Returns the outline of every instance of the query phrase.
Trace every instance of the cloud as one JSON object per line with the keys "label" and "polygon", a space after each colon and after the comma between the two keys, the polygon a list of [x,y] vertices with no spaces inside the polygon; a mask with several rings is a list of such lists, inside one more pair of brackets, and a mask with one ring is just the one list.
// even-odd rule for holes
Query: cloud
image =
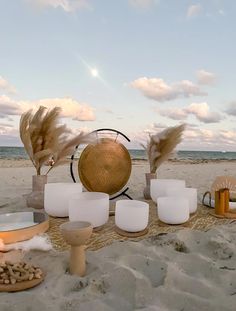
{"label": "cloud", "polygon": [[195,150],[197,146],[198,151],[199,149],[212,150],[234,150],[234,147],[236,143],[236,134],[234,131],[228,130],[214,130],[216,131],[205,129],[189,129],[191,130],[186,129],[184,133],[183,142],[182,144],[186,150],[191,148],[191,145]]}
{"label": "cloud", "polygon": [[174,120],[184,120],[188,117],[188,113],[183,109],[174,107],[175,108],[160,109],[159,111],[160,115],[167,117]]}
{"label": "cloud", "polygon": [[3,146],[13,146],[20,145],[19,130],[13,126],[9,124],[0,123],[0,145]]}
{"label": "cloud", "polygon": [[204,103],[193,103],[188,106],[185,110],[187,113],[195,115],[196,118],[200,121],[206,123],[216,123],[220,122],[223,118],[219,113],[215,112],[211,112],[207,103],[203,102]]}
{"label": "cloud", "polygon": [[95,120],[94,109],[87,104],[83,103],[79,103],[79,102],[71,98],[56,98],[50,99],[42,99],[33,103],[36,107],[36,108],[40,106],[40,105],[44,106],[48,108],[52,108],[56,106],[62,108],[62,112],[61,117],[72,118],[73,120],[84,121],[91,121]]}
{"label": "cloud", "polygon": [[14,100],[5,95],[1,95],[0,98],[0,118],[5,118],[9,116],[18,115],[19,115],[22,113],[22,109],[19,104]]}
{"label": "cloud", "polygon": [[224,10],[223,9],[219,9],[218,12],[220,15],[225,16],[226,14]]}
{"label": "cloud", "polygon": [[199,70],[196,72],[197,80],[198,78],[198,83],[204,85],[213,85],[216,81],[216,75],[214,73],[208,72],[202,69],[203,70]]}
{"label": "cloud", "polygon": [[148,98],[150,98],[159,102],[163,102],[173,100],[181,97],[200,96],[207,95],[207,93],[202,91],[197,85],[188,80],[183,80],[179,82],[173,83],[172,85],[168,85],[163,79],[157,78],[152,78],[142,77],[131,82],[131,87],[138,89]]}
{"label": "cloud", "polygon": [[37,109],[41,105],[50,108],[57,106],[62,108],[61,116],[67,118],[72,118],[73,120],[84,121],[91,121],[95,120],[94,108],[85,103],[81,103],[71,98],[53,98],[43,99],[36,101],[15,101],[11,99],[7,96],[3,95],[4,96],[0,96],[0,117],[3,118],[14,115],[20,115],[24,112],[30,109]]}
{"label": "cloud", "polygon": [[191,18],[197,16],[201,13],[202,9],[202,6],[199,4],[194,4],[196,5],[192,5],[188,7],[187,14],[187,18]]}
{"label": "cloud", "polygon": [[0,128],[4,127],[5,128],[12,128],[15,127],[11,124],[4,123],[0,122]]}
{"label": "cloud", "polygon": [[4,79],[1,75],[0,77],[0,90],[2,90],[6,92],[11,94],[15,94],[16,92],[15,86],[14,88],[6,79]]}
{"label": "cloud", "polygon": [[235,116],[236,116],[236,101],[232,102],[231,102],[229,106],[225,111],[228,115]]}
{"label": "cloud", "polygon": [[205,103],[193,103],[186,107],[182,108],[171,107],[166,109],[159,109],[158,111],[160,115],[167,117],[174,120],[185,120],[190,115],[194,115],[200,122],[207,123],[216,123],[220,122],[223,118],[223,117],[220,113],[210,111],[208,104],[204,102]]}
{"label": "cloud", "polygon": [[[177,149],[182,150],[231,150],[233,151],[236,144],[236,132],[231,130],[211,130],[202,128],[198,128],[194,125],[186,124],[186,128],[183,134],[183,138]],[[161,131],[167,128],[166,124],[151,123],[144,130],[131,133],[128,134],[130,138],[135,147],[140,149],[140,144],[146,144],[149,134],[153,134]]]}
{"label": "cloud", "polygon": [[35,5],[42,8],[50,7],[53,8],[60,8],[67,12],[71,12],[75,11],[79,9],[89,9],[92,7],[91,6],[88,0],[26,0],[26,1],[35,6]]}
{"label": "cloud", "polygon": [[137,8],[147,9],[153,6],[160,1],[154,0],[129,0],[130,5]]}

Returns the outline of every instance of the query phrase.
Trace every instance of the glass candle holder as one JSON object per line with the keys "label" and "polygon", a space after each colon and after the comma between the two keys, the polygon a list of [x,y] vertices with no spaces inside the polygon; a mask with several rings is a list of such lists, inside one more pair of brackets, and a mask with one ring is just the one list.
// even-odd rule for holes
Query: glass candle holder
{"label": "glass candle holder", "polygon": [[154,202],[157,203],[157,199],[158,197],[162,197],[167,195],[166,193],[167,189],[181,189],[185,188],[186,185],[185,180],[171,179],[151,179],[151,197]]}
{"label": "glass candle holder", "polygon": [[50,215],[56,217],[68,217],[69,213],[69,199],[70,199],[72,195],[77,194],[82,192],[82,184],[80,183],[47,183],[46,185],[45,183],[44,198],[44,207],[46,212]]}
{"label": "glass candle holder", "polygon": [[149,215],[149,205],[148,203],[136,200],[120,200],[116,202],[115,217],[115,223],[117,227],[125,231],[130,232],[138,232],[143,230],[147,227],[148,223]]}
{"label": "glass candle holder", "polygon": [[169,224],[181,224],[186,222],[189,218],[189,201],[187,198],[173,197],[161,197],[157,198],[157,211],[159,219],[163,222]]}
{"label": "glass candle holder", "polygon": [[167,189],[166,194],[168,195],[166,196],[176,197],[180,197],[185,198],[189,200],[189,204],[190,214],[195,213],[197,209],[197,189],[195,188],[184,188],[182,189]]}
{"label": "glass candle holder", "polygon": [[109,195],[105,193],[99,192],[84,192],[74,196],[70,199],[69,204],[69,217],[70,221],[87,221],[91,223],[94,228],[104,225],[108,221],[109,215]]}

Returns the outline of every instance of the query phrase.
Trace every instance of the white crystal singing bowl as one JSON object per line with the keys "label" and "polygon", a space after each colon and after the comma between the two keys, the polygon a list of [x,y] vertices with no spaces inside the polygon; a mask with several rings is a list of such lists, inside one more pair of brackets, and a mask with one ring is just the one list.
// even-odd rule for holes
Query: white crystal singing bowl
{"label": "white crystal singing bowl", "polygon": [[138,232],[143,230],[147,227],[148,223],[149,215],[149,205],[148,203],[136,200],[120,200],[116,202],[115,215],[115,223],[117,227],[125,231],[130,232]]}
{"label": "white crystal singing bowl", "polygon": [[185,184],[185,180],[171,179],[151,179],[150,184],[150,194],[152,199],[156,204],[157,202],[157,198],[159,197],[166,196],[166,193],[167,189],[178,189],[185,188],[186,182]]}
{"label": "white crystal singing bowl", "polygon": [[189,204],[190,214],[195,213],[197,209],[197,189],[195,188],[184,188],[182,189],[167,189],[167,196],[176,197],[181,197],[185,198],[189,200]]}
{"label": "white crystal singing bowl", "polygon": [[108,221],[109,215],[109,195],[105,193],[99,192],[84,192],[74,196],[70,199],[69,204],[69,217],[70,221],[87,221],[91,223],[94,228],[104,225]]}
{"label": "white crystal singing bowl", "polygon": [[46,185],[45,183],[44,198],[44,207],[46,212],[50,215],[56,217],[68,217],[69,211],[69,199],[70,199],[72,195],[81,193],[82,191],[82,184],[80,183],[47,183]]}
{"label": "white crystal singing bowl", "polygon": [[185,198],[173,197],[161,197],[157,198],[157,213],[160,220],[165,223],[170,224],[181,224],[186,222],[189,218],[189,200]]}

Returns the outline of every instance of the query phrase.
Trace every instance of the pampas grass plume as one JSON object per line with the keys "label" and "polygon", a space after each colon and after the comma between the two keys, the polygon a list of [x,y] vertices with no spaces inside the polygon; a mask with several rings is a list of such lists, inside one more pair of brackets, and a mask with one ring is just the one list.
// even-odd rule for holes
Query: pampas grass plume
{"label": "pampas grass plume", "polygon": [[71,138],[71,130],[66,127],[66,125],[59,125],[59,119],[62,108],[56,107],[50,110],[49,111],[46,107],[40,106],[34,114],[32,110],[28,111],[21,116],[19,129],[20,133],[20,137],[23,143],[25,149],[34,166],[36,169],[37,175],[40,175],[43,165],[53,159],[53,166],[50,167],[46,174],[54,167],[62,164],[66,162],[68,156],[71,156],[75,147],[81,144],[89,143],[93,141],[92,135],[81,132],[79,135]]}
{"label": "pampas grass plume", "polygon": [[185,128],[185,124],[181,124],[183,125],[168,128],[159,133],[152,135],[149,136],[149,140],[146,146],[143,146],[145,149],[147,153],[150,166],[150,172],[155,174],[158,168],[164,161],[168,159],[169,156],[174,149],[181,141],[182,135]]}

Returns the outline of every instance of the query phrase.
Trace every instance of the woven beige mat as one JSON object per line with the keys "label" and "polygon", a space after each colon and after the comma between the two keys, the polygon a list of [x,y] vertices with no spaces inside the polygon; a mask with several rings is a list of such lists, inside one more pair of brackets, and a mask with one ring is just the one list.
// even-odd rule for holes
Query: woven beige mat
{"label": "woven beige mat", "polygon": [[[149,229],[148,233],[143,236],[135,238],[129,238],[121,236],[114,231],[114,216],[110,216],[107,224],[102,227],[98,232],[93,232],[92,236],[89,241],[88,246],[88,250],[96,250],[108,245],[112,244],[112,242],[116,240],[120,241],[131,240],[136,241],[144,239],[150,236],[156,235],[160,233],[165,233],[174,232],[181,229],[185,228],[189,228],[194,229],[205,231],[209,230],[212,226],[220,224],[228,224],[234,222],[229,219],[224,219],[216,218],[208,213],[213,209],[199,205],[198,210],[190,219],[187,223],[180,225],[168,225],[163,223],[158,219],[156,211],[156,205],[151,201],[149,201],[150,206]],[[59,225],[63,223],[69,221],[68,218],[56,218],[50,217],[50,227],[48,233],[54,246],[56,250],[61,251],[67,250],[69,247],[64,241],[60,233]]]}

